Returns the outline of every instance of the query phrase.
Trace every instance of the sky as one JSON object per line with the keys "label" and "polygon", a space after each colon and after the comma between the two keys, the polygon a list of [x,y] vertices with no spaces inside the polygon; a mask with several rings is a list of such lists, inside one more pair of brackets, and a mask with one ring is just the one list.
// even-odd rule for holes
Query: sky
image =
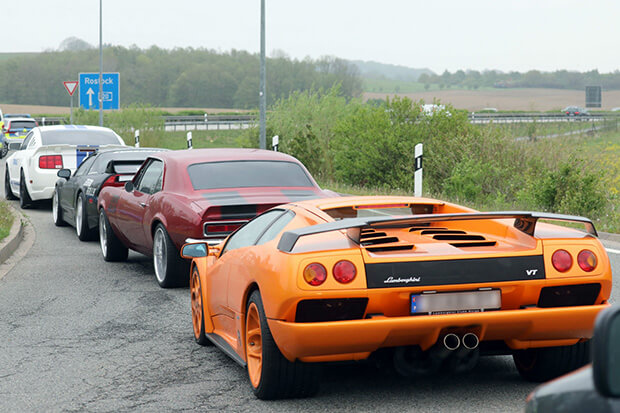
{"label": "sky", "polygon": [[[353,60],[373,61],[416,68],[428,68],[436,72],[463,70],[540,71],[568,70],[581,72],[597,69],[601,74],[620,70],[620,1],[614,0],[385,0],[381,1],[359,0],[266,0],[266,52],[268,56],[283,52],[293,59],[316,58],[327,55]],[[258,53],[260,49],[260,0],[103,0],[103,44],[148,48],[153,45],[167,49],[178,47],[205,48],[225,52],[235,49]],[[57,49],[64,39],[75,36],[95,46],[99,44],[99,0],[8,0],[3,4],[0,52],[37,52]]]}

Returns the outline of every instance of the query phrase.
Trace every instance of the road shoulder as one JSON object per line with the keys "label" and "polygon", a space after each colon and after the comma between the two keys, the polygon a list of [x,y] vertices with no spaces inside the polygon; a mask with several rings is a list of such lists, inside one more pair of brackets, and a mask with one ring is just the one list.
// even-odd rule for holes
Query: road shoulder
{"label": "road shoulder", "polygon": [[28,251],[32,246],[34,242],[34,230],[26,217],[9,205],[9,209],[14,216],[14,221],[8,236],[0,242],[0,278],[1,280]]}

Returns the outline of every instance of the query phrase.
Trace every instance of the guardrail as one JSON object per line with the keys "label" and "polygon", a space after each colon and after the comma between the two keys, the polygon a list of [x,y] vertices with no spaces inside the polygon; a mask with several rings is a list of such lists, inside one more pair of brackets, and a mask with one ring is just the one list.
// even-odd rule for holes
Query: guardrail
{"label": "guardrail", "polygon": [[[164,116],[164,126],[166,131],[214,130],[225,130],[246,129],[256,126],[258,122],[257,116],[253,115],[190,115],[188,116]],[[574,116],[569,116],[562,113],[553,114],[545,113],[515,113],[511,114],[497,113],[477,113],[473,112],[468,115],[469,121],[473,124],[501,123],[564,122],[599,122],[610,118],[616,120],[620,119],[620,113],[608,114],[593,114]],[[67,117],[37,117],[38,125],[56,125],[66,123]]]}

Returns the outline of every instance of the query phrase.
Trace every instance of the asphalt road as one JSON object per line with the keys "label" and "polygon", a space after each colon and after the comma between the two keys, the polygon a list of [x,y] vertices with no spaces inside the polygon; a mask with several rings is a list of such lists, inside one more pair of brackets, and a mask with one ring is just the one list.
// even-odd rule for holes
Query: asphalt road
{"label": "asphalt road", "polygon": [[[186,289],[165,290],[158,287],[154,278],[151,260],[132,252],[127,263],[107,263],[103,261],[98,242],[79,242],[72,227],[57,228],[53,225],[49,203],[25,212],[34,229],[24,244],[32,246],[0,280],[0,412],[41,411],[176,411],[191,410],[295,412],[302,411],[388,411],[445,412],[456,411],[499,412],[522,411],[528,394],[536,386],[521,379],[509,357],[484,357],[472,372],[461,375],[442,375],[405,379],[365,363],[329,366],[324,371],[320,393],[311,399],[264,402],[253,397],[245,370],[214,347],[199,347],[193,341],[189,293]],[[620,274],[620,254],[610,253],[614,274]],[[620,297],[620,289],[616,280],[613,294],[615,303]],[[606,243],[608,247],[620,251],[620,244]],[[0,177],[5,177],[3,163]]]}

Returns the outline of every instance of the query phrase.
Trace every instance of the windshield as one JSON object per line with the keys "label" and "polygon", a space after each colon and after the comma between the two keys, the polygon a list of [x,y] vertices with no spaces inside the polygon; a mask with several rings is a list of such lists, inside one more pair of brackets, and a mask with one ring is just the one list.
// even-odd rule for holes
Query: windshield
{"label": "windshield", "polygon": [[31,129],[35,127],[36,126],[34,121],[11,121],[9,125],[10,130],[14,130]]}
{"label": "windshield", "polygon": [[279,161],[230,161],[226,162],[213,162],[189,165],[188,171],[194,190],[249,187],[314,187],[313,183],[299,164],[291,162]]}

